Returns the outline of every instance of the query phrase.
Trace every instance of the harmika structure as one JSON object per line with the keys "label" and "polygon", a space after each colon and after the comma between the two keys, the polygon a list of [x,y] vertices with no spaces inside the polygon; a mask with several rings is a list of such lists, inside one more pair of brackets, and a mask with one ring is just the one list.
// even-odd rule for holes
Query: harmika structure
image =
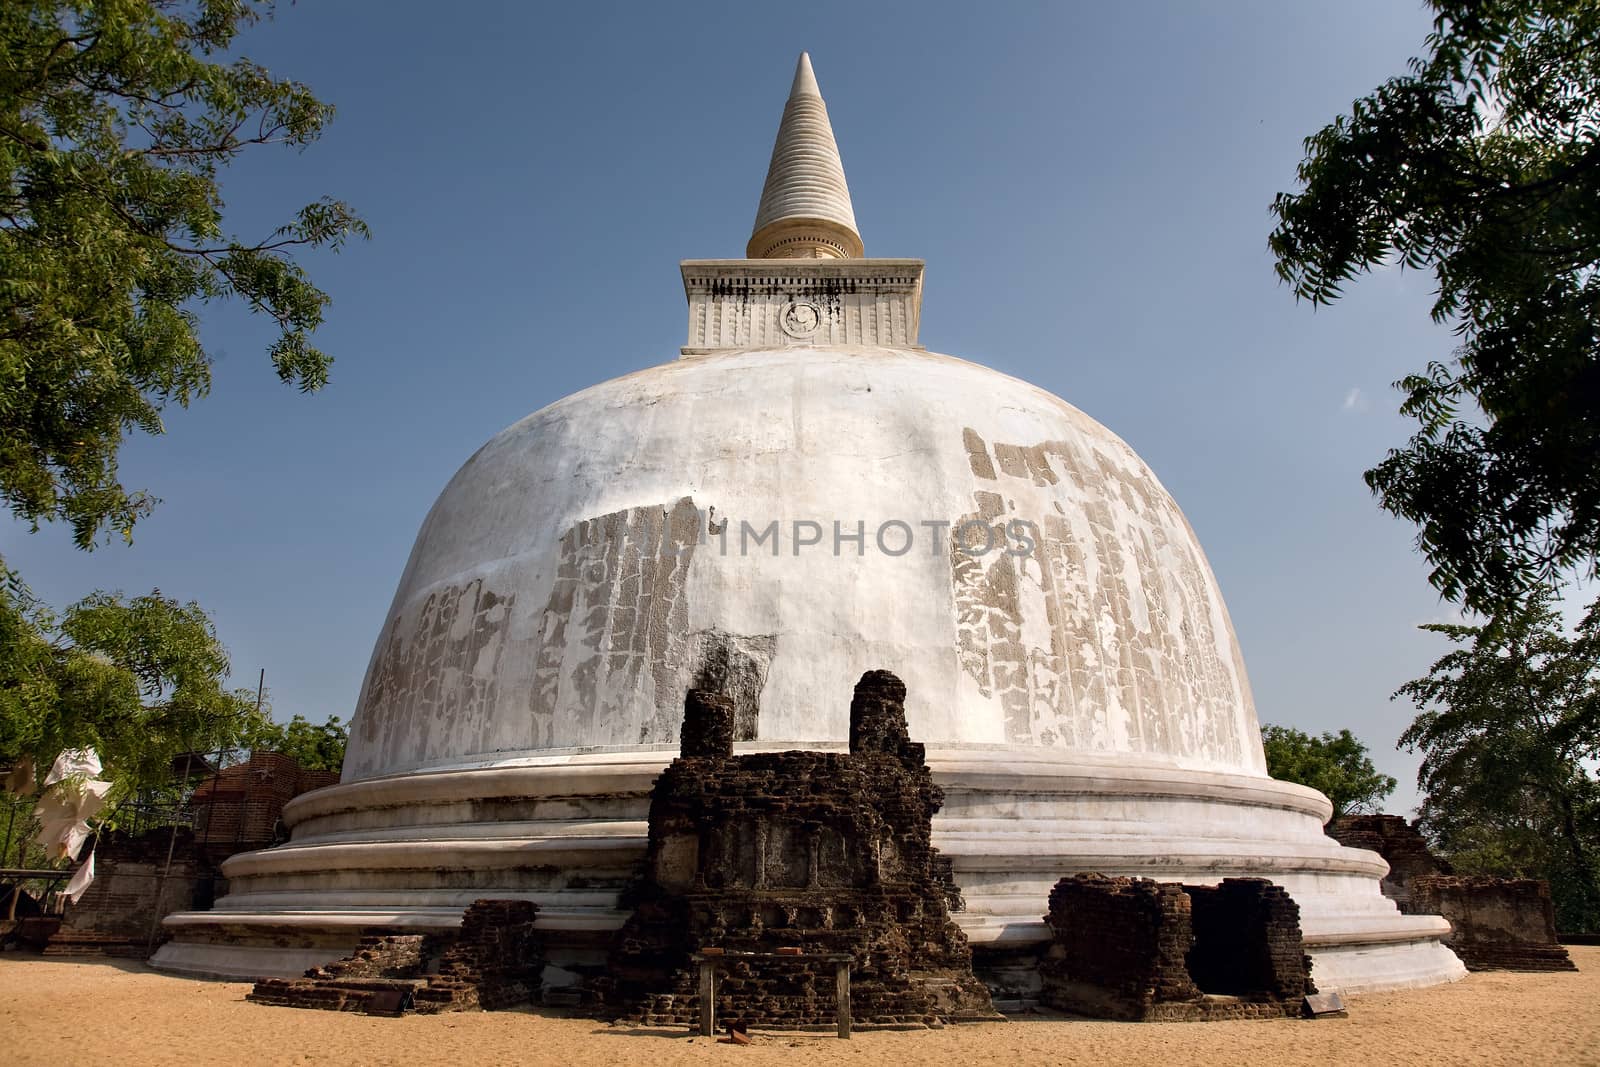
{"label": "harmika structure", "polygon": [[838,150],[808,58],[800,57],[745,260],[684,260],[689,335],[679,359],[589,388],[536,412],[489,440],[450,481],[424,523],[379,636],[356,712],[342,782],[289,805],[290,843],[228,861],[229,894],[210,912],[172,915],[158,967],[226,975],[292,974],[350,950],[364,926],[421,932],[450,927],[477,897],[534,900],[556,987],[603,969],[610,940],[626,917],[618,897],[643,864],[650,785],[675,753],[685,691],[705,687],[735,696],[737,751],[844,750],[849,722],[838,700],[868,668],[887,667],[906,682],[910,728],[946,798],[932,842],[952,863],[977,971],[1005,996],[1030,995],[1048,930],[1043,918],[1052,886],[1078,871],[1197,884],[1234,876],[1267,877],[1293,894],[1319,987],[1350,991],[1426,985],[1462,976],[1439,917],[1403,915],[1379,891],[1383,860],[1325,837],[1326,798],[1268,777],[1244,664],[1217,584],[1185,516],[1131,447],[1088,416],[1042,389],[918,344],[923,262],[863,257]]}

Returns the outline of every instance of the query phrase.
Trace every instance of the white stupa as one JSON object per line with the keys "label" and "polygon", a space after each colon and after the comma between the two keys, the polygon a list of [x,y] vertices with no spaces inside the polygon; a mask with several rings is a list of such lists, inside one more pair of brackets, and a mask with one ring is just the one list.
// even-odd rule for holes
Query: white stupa
{"label": "white stupa", "polygon": [[1440,917],[1402,915],[1378,889],[1385,862],[1322,834],[1331,806],[1318,792],[1268,778],[1244,664],[1215,578],[1179,507],[1126,442],[1043,389],[918,345],[922,261],[865,258],[836,144],[808,57],[801,55],[745,259],[683,261],[689,336],[677,359],[570,395],[495,435],[450,481],[424,522],[379,636],[354,719],[342,784],[296,799],[285,812],[291,843],[227,862],[228,893],[211,912],[173,915],[156,964],[175,971],[228,975],[293,974],[351,945],[361,927],[448,928],[476,897],[525,897],[539,902],[558,984],[603,961],[605,941],[625,917],[616,900],[643,856],[648,788],[675,751],[685,689],[709,681],[740,698],[742,750],[844,747],[851,687],[866,669],[887,668],[907,683],[909,723],[946,795],[934,841],[953,861],[979,970],[1002,992],[1026,996],[1050,886],[1080,870],[1206,883],[1234,874],[1273,878],[1298,900],[1319,986],[1353,991],[1424,985],[1461,977]]}

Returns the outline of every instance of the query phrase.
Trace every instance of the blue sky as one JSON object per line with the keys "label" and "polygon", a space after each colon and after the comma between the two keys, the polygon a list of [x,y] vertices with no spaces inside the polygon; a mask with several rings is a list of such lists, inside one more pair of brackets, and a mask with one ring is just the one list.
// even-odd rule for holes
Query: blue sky
{"label": "blue sky", "polygon": [[1394,270],[1360,281],[1337,306],[1314,312],[1277,283],[1266,246],[1273,194],[1291,188],[1303,140],[1421,50],[1429,19],[1420,5],[1396,2],[1186,4],[437,4],[364,2],[284,5],[274,21],[246,32],[239,50],[339,107],[326,139],[303,153],[261,149],[224,176],[231,226],[255,239],[319,194],[346,198],[373,226],[373,241],[303,261],[334,302],[318,342],[337,359],[329,388],[309,397],[277,384],[265,354],[271,331],[235,305],[203,308],[204,336],[217,361],[213,396],[169,415],[165,437],[134,439],[124,452],[124,480],[164,499],[130,546],[75,552],[66,529],[3,526],[3,554],[44,598],[60,606],[98,587],[198,599],[214,616],[243,685],[263,666],[277,717],[348,715],[419,522],[452,472],[493,432],[570,391],[675,357],[686,323],[677,260],[741,256],[798,51],[809,50],[833,120],[867,254],[927,260],[923,343],[1043,385],[1106,424],[1140,451],[1185,510],[1216,570],[1242,643],[1262,719],[1317,731],[1350,726],[1401,781],[1396,810],[1413,804],[1415,758],[1392,750],[1412,711],[1387,696],[1444,650],[1416,624],[1454,616],[1429,587],[1408,526],[1376,509],[1360,474],[1407,434],[1390,382],[1451,350],[1451,335],[1428,322],[1429,277]]}

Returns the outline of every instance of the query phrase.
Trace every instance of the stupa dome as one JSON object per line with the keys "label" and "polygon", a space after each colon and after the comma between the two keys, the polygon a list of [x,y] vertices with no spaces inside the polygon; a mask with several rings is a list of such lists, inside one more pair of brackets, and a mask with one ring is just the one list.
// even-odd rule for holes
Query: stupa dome
{"label": "stupa dome", "polygon": [[736,349],[691,356],[586,389],[537,412],[494,437],[453,478],[424,522],[372,662],[351,739],[344,780],[542,753],[675,744],[684,690],[731,658],[751,712],[742,740],[799,747],[846,738],[845,706],[818,693],[846,693],[865,670],[887,665],[907,681],[912,733],[931,745],[1009,746],[1265,774],[1246,674],[1217,584],[1181,511],[1134,451],[1098,422],[1040,389],[973,363],[908,348],[821,343]]}
{"label": "stupa dome", "polygon": [[228,893],[212,910],[169,915],[157,967],[211,975],[293,974],[348,952],[364,929],[449,931],[479,897],[536,901],[551,986],[576,986],[600,974],[645,855],[650,786],[676,752],[685,691],[711,688],[734,698],[736,749],[846,748],[849,696],[866,670],[890,670],[906,683],[908,726],[946,800],[931,829],[965,902],[957,916],[980,974],[1002,1000],[1026,1003],[1036,990],[1048,895],[1059,878],[1084,871],[1204,883],[1240,875],[1273,879],[1295,898],[1318,986],[1353,991],[1432,984],[1462,976],[1440,916],[1404,915],[1379,890],[1385,861],[1322,833],[1332,805],[1317,791],[1268,778],[1243,661],[1216,582],[1181,510],[1127,443],[1047,391],[919,345],[923,262],[865,257],[836,144],[809,59],[800,57],[745,260],[684,260],[689,335],[677,359],[569,395],[496,435],[456,473],[427,516],[382,627],[353,720],[342,783],[298,797],[283,809],[289,843],[227,860]]}
{"label": "stupa dome", "polygon": [[1133,451],[1110,431],[1053,395],[985,367],[924,351],[919,344],[922,262],[864,258],[840,155],[809,57],[801,54],[777,136],[746,260],[683,262],[691,337],[677,360],[575,393],[494,436],[451,480],[424,523],[379,639],[356,712],[344,780],[545,754],[675,745],[683,691],[706,682],[739,690],[743,742],[812,746],[844,739],[843,707],[816,694],[847,692],[864,670],[887,666],[908,683],[911,728],[929,744],[1008,746],[1264,775],[1264,762],[1244,665],[1215,580],[1179,508]]}

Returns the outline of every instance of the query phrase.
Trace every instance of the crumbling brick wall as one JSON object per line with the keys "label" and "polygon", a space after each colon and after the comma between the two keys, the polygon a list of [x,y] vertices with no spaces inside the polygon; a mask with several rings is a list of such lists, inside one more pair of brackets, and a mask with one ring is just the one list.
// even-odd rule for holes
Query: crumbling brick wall
{"label": "crumbling brick wall", "polygon": [[280,820],[283,809],[289,800],[314,789],[336,784],[339,776],[336,772],[302,769],[294,759],[286,754],[270,752],[253,752],[246,762],[228,767],[196,788],[192,797],[197,837],[209,846],[227,847],[234,845],[258,848],[274,843],[280,835]]}
{"label": "crumbling brick wall", "polygon": [[265,979],[257,983],[246,999],[262,1004],[325,1010],[356,1012],[371,1011],[375,996],[393,994],[393,1007],[387,1014],[398,1014],[413,1007],[415,992],[426,985],[425,973],[443,950],[438,935],[398,935],[369,931],[363,934],[350,956],[310,969],[300,979]]}
{"label": "crumbling brick wall", "polygon": [[1441,914],[1453,927],[1446,942],[1469,970],[1575,970],[1566,949],[1557,942],[1553,907],[1548,883],[1542,880],[1435,875],[1415,878],[1411,881],[1412,910]]}
{"label": "crumbling brick wall", "polygon": [[[194,907],[202,885],[214,877],[215,869],[196,847],[193,834],[188,828],[171,829],[164,826],[133,837],[120,832],[103,833],[95,843],[95,878],[77,903],[67,905],[60,925],[43,948],[46,955],[101,955],[143,958],[161,938],[159,920],[169,914]],[[172,860],[169,870],[167,860],[170,847]]]}
{"label": "crumbling brick wall", "polygon": [[246,999],[266,1005],[386,1014],[505,1009],[529,1003],[538,992],[544,963],[542,943],[535,930],[537,906],[524,900],[478,900],[464,912],[460,931],[454,934],[402,935],[373,931],[366,933],[351,956],[309,970],[299,979],[265,979],[257,983]]}
{"label": "crumbling brick wall", "polygon": [[1115,1019],[1140,1020],[1156,1017],[1156,1004],[1185,1003],[1199,999],[1200,992],[1189,974],[1185,958],[1191,946],[1191,900],[1179,884],[1082,874],[1060,880],[1051,891],[1047,917],[1054,939],[1040,966],[1043,1004],[1065,1011]]}
{"label": "crumbling brick wall", "polygon": [[414,995],[418,1012],[457,1010],[502,1010],[532,1002],[539,989],[543,967],[543,945],[534,929],[537,907],[530,902],[519,900],[479,900],[465,912],[459,934],[443,955],[436,975]]}
{"label": "crumbling brick wall", "polygon": [[1344,846],[1377,852],[1391,867],[1381,882],[1381,889],[1403,912],[1418,913],[1412,905],[1409,887],[1411,880],[1418,877],[1453,873],[1450,864],[1433,855],[1421,833],[1401,816],[1386,814],[1342,816],[1328,824],[1326,832]]}
{"label": "crumbling brick wall", "polygon": [[931,844],[931,818],[943,801],[919,745],[910,741],[904,714],[905,687],[891,673],[876,671],[864,675],[852,698],[849,754],[795,751],[733,756],[735,702],[722,695],[692,689],[686,698],[681,755],[659,777],[652,792],[646,874],[630,896],[634,911],[611,949],[609,973],[595,988],[610,1009],[649,1024],[686,1024],[698,1017],[698,986],[692,955],[707,949],[731,953],[799,952],[795,958],[730,959],[718,992],[718,1015],[753,1025],[784,1027],[826,1024],[834,1020],[834,966],[825,956],[850,957],[853,1020],[860,1024],[933,1023],[955,1017],[994,1017],[986,988],[971,973],[970,947],[950,916],[951,872]]}
{"label": "crumbling brick wall", "polygon": [[1052,891],[1046,920],[1054,935],[1040,967],[1042,1004],[1076,1014],[1131,1021],[1169,1021],[1282,1016],[1299,1013],[1303,996],[1314,989],[1298,923],[1298,908],[1284,889],[1262,879],[1226,879],[1217,887],[1190,886],[1140,879],[1081,874],[1060,880]]}
{"label": "crumbling brick wall", "polygon": [[413,977],[421,974],[431,960],[443,952],[440,936],[422,934],[398,935],[367,932],[359,940],[356,948],[350,956],[308,970],[304,977],[316,980],[347,978]]}
{"label": "crumbling brick wall", "polygon": [[1285,889],[1263,879],[1226,879],[1217,886],[1182,886],[1190,899],[1194,942],[1186,958],[1189,974],[1203,993],[1243,996],[1261,995],[1296,1007],[1309,990],[1310,963],[1299,928],[1299,908]]}

